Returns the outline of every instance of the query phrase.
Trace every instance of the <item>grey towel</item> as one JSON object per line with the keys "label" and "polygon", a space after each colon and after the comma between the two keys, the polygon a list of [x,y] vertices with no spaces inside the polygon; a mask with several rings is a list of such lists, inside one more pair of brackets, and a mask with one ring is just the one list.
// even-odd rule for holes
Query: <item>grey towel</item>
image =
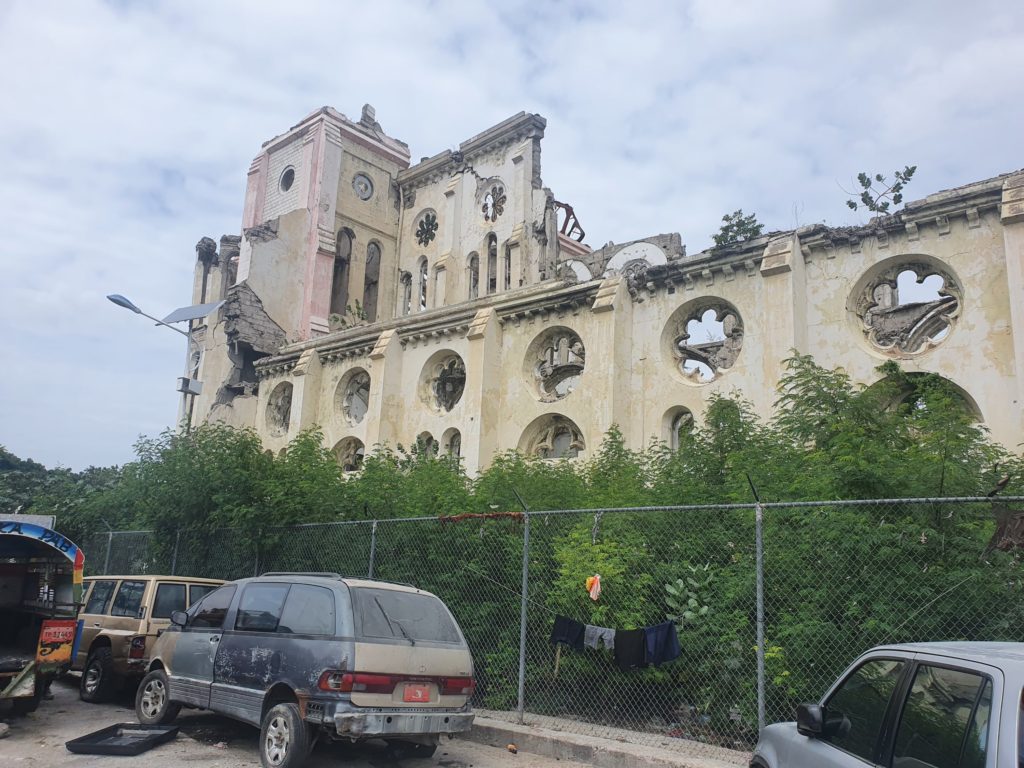
{"label": "grey towel", "polygon": [[584,646],[596,649],[600,647],[598,642],[603,642],[604,648],[609,651],[614,650],[615,629],[586,625],[584,635]]}

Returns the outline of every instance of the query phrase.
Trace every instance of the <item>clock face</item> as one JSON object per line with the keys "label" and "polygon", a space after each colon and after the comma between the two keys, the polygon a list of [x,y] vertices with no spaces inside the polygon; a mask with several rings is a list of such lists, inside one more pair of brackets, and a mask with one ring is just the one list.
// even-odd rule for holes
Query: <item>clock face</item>
{"label": "clock face", "polygon": [[374,188],[372,181],[367,175],[360,173],[353,178],[352,186],[360,200],[368,200],[372,197]]}

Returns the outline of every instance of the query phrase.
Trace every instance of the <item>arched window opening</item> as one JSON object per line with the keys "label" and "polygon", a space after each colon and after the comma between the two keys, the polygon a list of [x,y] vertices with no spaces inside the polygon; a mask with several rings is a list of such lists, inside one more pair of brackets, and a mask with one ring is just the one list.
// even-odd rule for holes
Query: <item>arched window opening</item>
{"label": "arched window opening", "polygon": [[512,287],[512,283],[511,246],[506,243],[504,251],[504,288],[507,290]]}
{"label": "arched window opening", "polygon": [[445,451],[449,457],[457,459],[461,457],[461,433],[456,429],[452,429],[447,436],[445,443]]}
{"label": "arched window opening", "polygon": [[536,420],[528,427],[520,441],[519,451],[545,459],[561,459],[576,458],[586,447],[582,434],[577,425],[567,418],[557,414],[550,414]]}
{"label": "arched window opening", "polygon": [[494,294],[497,290],[498,273],[497,268],[497,237],[493,234],[489,234],[487,238],[487,294]]}
{"label": "arched window opening", "polygon": [[334,449],[336,460],[341,469],[345,473],[349,473],[358,472],[362,467],[365,456],[365,448],[363,443],[358,438],[348,437],[339,442]]}
{"label": "arched window opening", "polygon": [[684,408],[680,408],[672,414],[669,424],[669,431],[668,440],[671,450],[678,451],[684,440],[685,436],[692,431],[694,424],[693,413],[688,409]]}
{"label": "arched window opening", "polygon": [[416,449],[417,453],[433,457],[437,455],[438,451],[438,446],[437,442],[430,432],[425,431],[418,435],[416,441]]}
{"label": "arched window opening", "polygon": [[353,233],[344,227],[338,234],[336,242],[336,253],[334,261],[331,290],[330,313],[345,316],[348,303],[348,283],[353,237]]}
{"label": "arched window opening", "polygon": [[427,260],[424,255],[420,260],[419,269],[418,300],[418,311],[423,311],[427,309],[427,295],[428,265]]}
{"label": "arched window opening", "polygon": [[381,251],[379,244],[375,242],[370,242],[367,247],[367,252],[363,296],[363,311],[368,322],[375,322],[377,313],[378,289],[380,271]]}
{"label": "arched window opening", "polygon": [[411,310],[412,286],[412,274],[406,271],[402,271],[400,277],[400,281],[402,288],[400,310],[400,314],[404,316],[409,314]]}
{"label": "arched window opening", "polygon": [[479,294],[479,282],[480,278],[479,257],[475,252],[470,254],[468,265],[468,272],[469,270],[468,283],[469,289],[468,298],[471,300],[478,298]]}

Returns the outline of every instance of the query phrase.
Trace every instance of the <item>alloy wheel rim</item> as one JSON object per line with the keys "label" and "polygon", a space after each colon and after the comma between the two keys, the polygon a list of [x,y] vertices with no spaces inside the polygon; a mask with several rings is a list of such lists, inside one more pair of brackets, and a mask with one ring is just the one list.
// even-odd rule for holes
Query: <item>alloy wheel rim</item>
{"label": "alloy wheel rim", "polygon": [[90,665],[86,671],[85,682],[85,689],[91,693],[95,691],[99,684],[102,674],[98,664],[94,662],[94,663]]}
{"label": "alloy wheel rim", "polygon": [[290,743],[290,734],[287,721],[282,716],[275,716],[268,725],[265,744],[265,749],[269,762],[274,765],[282,764],[287,754]]}
{"label": "alloy wheel rim", "polygon": [[151,680],[146,686],[143,692],[141,707],[144,715],[149,718],[155,718],[160,714],[165,700],[165,690],[162,681],[158,680]]}

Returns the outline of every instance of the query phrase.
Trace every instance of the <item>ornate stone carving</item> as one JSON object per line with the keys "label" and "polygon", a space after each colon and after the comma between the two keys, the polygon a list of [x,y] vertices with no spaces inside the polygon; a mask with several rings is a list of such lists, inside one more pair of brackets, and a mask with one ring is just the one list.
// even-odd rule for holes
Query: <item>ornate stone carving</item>
{"label": "ornate stone carving", "polygon": [[484,220],[488,222],[495,222],[503,212],[506,201],[506,194],[503,186],[499,184],[494,184],[484,197],[482,208],[482,212],[484,216]]}
{"label": "ornate stone carving", "polygon": [[586,447],[581,431],[573,421],[556,413],[534,428],[534,434],[529,437],[527,451],[531,454],[546,459],[576,458]]}
{"label": "ornate stone carving", "polygon": [[881,351],[900,357],[921,353],[942,341],[947,336],[960,312],[961,292],[954,278],[946,271],[930,263],[922,261],[907,261],[895,265],[878,274],[865,287],[855,302],[855,311],[861,319],[864,332],[869,342]]}
{"label": "ornate stone carving", "polygon": [[742,347],[743,335],[742,321],[737,311],[723,299],[707,298],[693,302],[678,314],[672,330],[672,349],[683,376],[692,383],[705,384],[716,379],[734,364]]}
{"label": "ornate stone carving", "polygon": [[417,227],[416,234],[418,245],[425,246],[434,240],[438,228],[438,224],[436,214],[432,212],[426,212],[420,220]]}
{"label": "ornate stone carving", "polygon": [[198,261],[207,266],[212,266],[218,264],[217,247],[216,242],[211,238],[203,236],[195,246]]}
{"label": "ornate stone carving", "polygon": [[574,390],[585,367],[585,349],[582,341],[577,334],[567,328],[554,328],[542,335],[531,347],[536,357],[532,367],[541,401],[552,402],[565,397]]}

